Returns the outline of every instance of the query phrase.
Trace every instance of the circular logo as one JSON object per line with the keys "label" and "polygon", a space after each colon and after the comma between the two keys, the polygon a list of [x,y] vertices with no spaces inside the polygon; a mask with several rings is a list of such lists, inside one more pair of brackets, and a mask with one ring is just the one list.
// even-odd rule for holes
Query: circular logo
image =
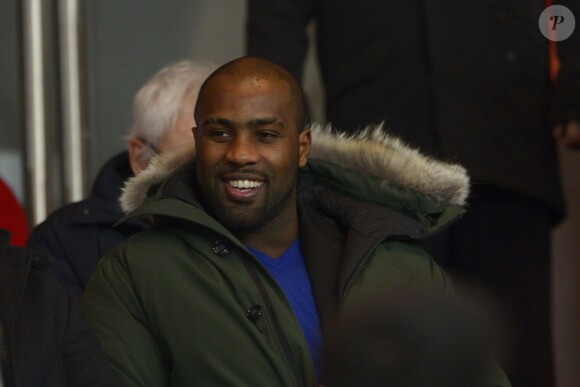
{"label": "circular logo", "polygon": [[546,8],[541,14],[539,20],[539,29],[546,38],[553,41],[562,41],[571,36],[575,28],[575,19],[573,14],[569,8],[561,5],[554,5]]}

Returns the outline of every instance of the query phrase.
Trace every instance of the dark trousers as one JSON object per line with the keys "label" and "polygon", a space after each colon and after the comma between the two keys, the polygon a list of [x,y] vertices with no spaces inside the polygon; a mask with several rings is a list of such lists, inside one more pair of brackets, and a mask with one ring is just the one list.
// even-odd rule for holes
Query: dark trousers
{"label": "dark trousers", "polygon": [[[511,350],[507,361],[501,364],[514,387],[548,387],[554,385],[551,324],[551,291],[550,236],[553,225],[553,213],[549,208],[536,200],[481,185],[474,185],[467,213],[463,218],[442,233],[426,240],[425,247],[442,266],[455,278],[469,281],[484,288],[493,296],[504,316]],[[461,295],[461,286],[457,290]]]}

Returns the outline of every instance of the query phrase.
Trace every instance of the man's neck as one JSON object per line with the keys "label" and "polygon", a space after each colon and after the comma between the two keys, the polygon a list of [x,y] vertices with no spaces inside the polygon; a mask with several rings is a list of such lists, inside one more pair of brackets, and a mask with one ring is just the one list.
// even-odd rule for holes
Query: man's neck
{"label": "man's neck", "polygon": [[277,218],[274,222],[267,225],[257,230],[249,231],[242,231],[233,233],[242,243],[259,251],[273,258],[278,258],[291,246],[298,237],[298,218],[295,213],[291,220]]}

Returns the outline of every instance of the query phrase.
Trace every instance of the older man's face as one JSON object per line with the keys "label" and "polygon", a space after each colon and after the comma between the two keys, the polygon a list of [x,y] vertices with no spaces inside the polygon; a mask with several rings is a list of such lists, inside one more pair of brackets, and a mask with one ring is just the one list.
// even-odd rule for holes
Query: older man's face
{"label": "older man's face", "polygon": [[298,126],[296,114],[290,102],[290,92],[288,86],[282,81],[251,78],[233,80],[223,76],[212,79],[205,91],[203,100],[199,107],[196,138],[196,170],[198,187],[209,211],[230,230],[254,230],[266,226],[273,221],[281,221],[295,211],[296,193],[296,174],[298,167],[306,164],[310,141],[309,131]]}
{"label": "older man's face", "polygon": [[168,152],[190,144],[194,141],[192,129],[195,125],[194,114],[194,108],[197,100],[196,96],[185,100],[182,105],[182,113],[178,116],[173,128],[171,130],[167,130],[161,138],[157,147],[162,152]]}

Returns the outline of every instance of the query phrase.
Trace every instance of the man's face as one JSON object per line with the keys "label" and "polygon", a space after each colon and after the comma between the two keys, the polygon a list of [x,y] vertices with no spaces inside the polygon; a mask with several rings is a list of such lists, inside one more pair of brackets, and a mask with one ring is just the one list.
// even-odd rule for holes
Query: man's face
{"label": "man's face", "polygon": [[194,113],[194,109],[196,102],[196,98],[189,98],[184,101],[182,107],[182,114],[178,117],[172,130],[167,130],[161,138],[157,147],[162,152],[172,151],[181,147],[191,144],[194,139],[191,129],[195,126]]}
{"label": "man's face", "polygon": [[199,108],[196,136],[196,170],[198,187],[208,209],[229,230],[249,231],[258,229],[274,222],[285,222],[296,210],[296,176],[297,168],[306,164],[310,143],[310,131],[297,126],[296,115],[291,106],[288,86],[280,81],[258,79],[234,80],[221,76],[213,79],[206,89],[203,101]]}
{"label": "man's face", "polygon": [[182,112],[175,122],[174,127],[166,130],[159,140],[158,144],[154,147],[142,139],[136,138],[130,141],[129,146],[129,155],[131,167],[135,175],[145,169],[155,154],[169,152],[190,144],[195,140],[191,129],[195,126],[194,113],[194,109],[197,98],[191,98],[184,101],[182,108]]}

